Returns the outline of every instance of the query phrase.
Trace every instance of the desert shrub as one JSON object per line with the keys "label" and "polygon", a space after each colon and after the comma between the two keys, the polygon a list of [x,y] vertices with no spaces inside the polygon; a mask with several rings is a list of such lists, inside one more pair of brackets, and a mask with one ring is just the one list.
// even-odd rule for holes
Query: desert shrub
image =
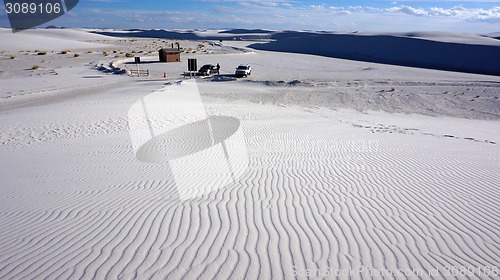
{"label": "desert shrub", "polygon": [[113,54],[114,52],[115,54],[119,52],[117,50],[113,50]]}
{"label": "desert shrub", "polygon": [[16,59],[17,56],[15,55],[10,55],[10,59]]}
{"label": "desert shrub", "polygon": [[45,55],[48,53],[45,51],[40,51],[36,54],[41,55]]}
{"label": "desert shrub", "polygon": [[108,51],[104,51],[102,52],[104,56],[108,56],[109,54],[109,52]]}
{"label": "desert shrub", "polygon": [[88,50],[87,53],[89,53],[89,54],[94,52],[92,50]]}
{"label": "desert shrub", "polygon": [[40,69],[44,67],[39,65],[34,65],[34,67],[33,65],[31,69],[34,70]]}
{"label": "desert shrub", "polygon": [[60,53],[63,54],[67,54],[71,52],[70,50],[64,50]]}
{"label": "desert shrub", "polygon": [[78,53],[74,54],[74,57],[80,57],[80,54],[76,54]]}
{"label": "desert shrub", "polygon": [[126,53],[125,56],[128,57],[134,57],[136,56],[132,53]]}

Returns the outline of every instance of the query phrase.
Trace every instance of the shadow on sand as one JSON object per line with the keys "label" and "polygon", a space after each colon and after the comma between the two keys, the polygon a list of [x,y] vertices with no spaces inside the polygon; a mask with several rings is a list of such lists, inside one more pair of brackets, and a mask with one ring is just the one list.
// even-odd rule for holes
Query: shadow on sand
{"label": "shadow on sand", "polygon": [[294,37],[284,37],[272,42],[264,44],[253,44],[248,47],[260,50],[287,52],[317,55],[329,57],[386,64],[443,70],[493,75],[500,76],[500,68],[498,64],[500,57],[500,46],[455,43],[435,41],[417,38],[413,38],[384,35],[329,34],[305,34],[298,34]]}

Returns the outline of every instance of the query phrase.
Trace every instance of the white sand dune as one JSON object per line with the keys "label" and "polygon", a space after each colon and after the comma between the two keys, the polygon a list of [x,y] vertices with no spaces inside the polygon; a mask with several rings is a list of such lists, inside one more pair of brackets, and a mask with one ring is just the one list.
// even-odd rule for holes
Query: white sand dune
{"label": "white sand dune", "polygon": [[86,42],[84,41],[97,40],[116,40],[115,38],[96,34],[89,33],[84,30],[74,29],[64,29],[62,30],[46,29],[26,30],[19,33],[12,33],[11,29],[0,28],[0,50],[7,51],[33,50],[37,49],[42,50],[60,50],[72,48],[94,48],[105,47],[108,45],[94,42]]}
{"label": "white sand dune", "polygon": [[265,44],[255,44],[251,47],[263,50],[279,51],[300,53],[380,63],[435,69],[495,75],[500,75],[500,71],[496,61],[500,56],[500,41],[490,38],[485,38],[477,36],[443,36],[443,34],[433,34],[423,33],[395,35],[330,34],[312,35],[306,33],[300,36],[285,38]]}
{"label": "white sand dune", "polygon": [[[88,66],[82,61],[56,56],[50,58],[64,70],[77,68],[49,99],[43,96],[26,105],[23,94],[0,99],[0,122],[0,279],[336,279],[387,279],[448,279],[465,267],[475,269],[469,279],[491,279],[500,258],[499,186],[500,174],[498,77],[351,61],[310,55],[260,51],[226,54],[222,46],[219,54],[191,54],[201,62],[220,61],[226,78],[237,64],[246,61],[253,65],[252,75],[245,80],[201,78],[190,82],[179,77],[186,64],[144,63],[152,72],[152,77],[138,78],[103,74]],[[33,77],[41,91],[54,85],[52,75]],[[159,157],[142,158],[140,152],[146,144],[147,154],[158,150]],[[244,42],[233,42],[224,46],[243,48]],[[0,75],[0,82],[12,81],[12,75]],[[26,58],[10,61],[13,69]],[[168,72],[168,79],[162,79],[163,70]],[[204,120],[212,115],[214,124]]]}

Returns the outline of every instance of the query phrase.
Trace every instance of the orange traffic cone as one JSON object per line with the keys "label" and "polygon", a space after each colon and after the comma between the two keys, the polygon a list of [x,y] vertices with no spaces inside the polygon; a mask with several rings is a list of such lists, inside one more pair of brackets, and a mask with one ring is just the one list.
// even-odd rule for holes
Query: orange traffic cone
{"label": "orange traffic cone", "polygon": [[163,77],[166,78],[166,73],[165,71]]}

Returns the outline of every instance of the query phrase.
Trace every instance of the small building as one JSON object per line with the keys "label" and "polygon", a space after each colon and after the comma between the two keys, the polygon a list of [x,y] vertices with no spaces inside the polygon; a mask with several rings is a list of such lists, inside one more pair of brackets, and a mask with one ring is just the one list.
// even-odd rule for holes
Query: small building
{"label": "small building", "polygon": [[164,48],[159,50],[159,61],[162,62],[179,62],[180,60],[180,53],[181,53],[180,49],[170,48]]}

